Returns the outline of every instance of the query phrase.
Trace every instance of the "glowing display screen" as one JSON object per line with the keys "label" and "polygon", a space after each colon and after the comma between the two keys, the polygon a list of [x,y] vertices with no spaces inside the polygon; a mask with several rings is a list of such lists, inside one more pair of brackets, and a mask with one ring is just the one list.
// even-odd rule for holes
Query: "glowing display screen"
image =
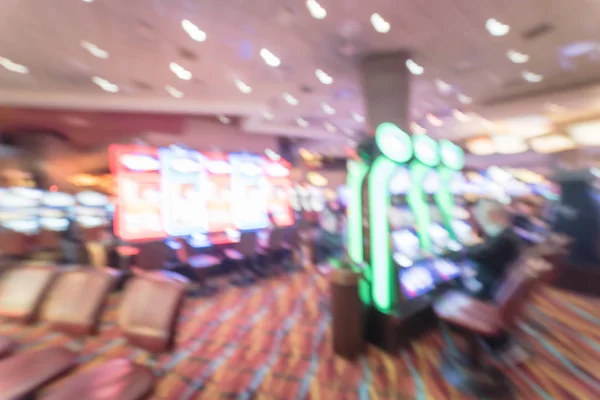
{"label": "glowing display screen", "polygon": [[402,290],[406,297],[410,299],[426,294],[435,288],[435,281],[434,276],[426,265],[422,264],[419,264],[409,268],[399,270],[398,276]]}
{"label": "glowing display screen", "polygon": [[451,280],[459,277],[462,273],[462,269],[456,264],[444,259],[439,258],[432,261],[432,265],[434,269],[442,280],[445,281]]}
{"label": "glowing display screen", "polygon": [[268,215],[269,193],[269,187],[267,178],[262,169],[263,159],[257,156],[248,154],[230,154],[229,158],[232,168],[231,182],[232,196],[232,212],[233,220],[237,228],[241,230],[261,229],[267,227],[269,223]]}

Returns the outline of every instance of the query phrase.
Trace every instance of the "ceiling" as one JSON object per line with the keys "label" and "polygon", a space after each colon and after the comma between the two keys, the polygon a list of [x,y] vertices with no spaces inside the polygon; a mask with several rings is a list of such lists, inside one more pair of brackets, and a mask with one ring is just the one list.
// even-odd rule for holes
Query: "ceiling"
{"label": "ceiling", "polygon": [[[411,114],[414,121],[435,137],[458,139],[496,130],[511,135],[510,120],[541,124],[539,115],[554,123],[600,114],[600,3],[590,0],[395,0],[317,0],[328,13],[324,19],[313,18],[304,0],[126,0],[3,0],[0,4],[0,57],[10,60],[13,71],[0,67],[0,106],[50,110],[63,108],[74,114],[96,112],[146,114],[159,114],[149,125],[170,119],[166,115],[223,115],[240,118],[240,127],[249,133],[298,137],[325,140],[324,148],[338,149],[359,131],[365,131],[358,65],[361,55],[407,49],[413,51],[413,60],[425,69],[422,75],[412,77]],[[486,29],[486,21],[492,17],[511,27],[505,36],[492,36]],[[84,122],[77,126],[75,115],[65,129],[82,136],[99,134]],[[206,34],[205,41],[196,41],[181,27],[185,18]],[[390,23],[389,33],[377,33],[369,19],[374,12]],[[268,66],[259,53],[264,47],[280,59],[279,67]],[[527,63],[515,64],[506,56],[510,49],[529,55]],[[529,82],[521,76],[524,70],[543,76],[542,82]],[[323,84],[314,73],[318,68],[334,79],[331,84]],[[180,76],[192,75],[189,80],[178,78],[169,65],[177,62]],[[178,131],[177,121],[168,121],[162,129]],[[299,102],[291,106],[282,95],[288,93]],[[101,84],[118,93],[106,92],[94,80]],[[113,126],[108,118],[97,123]],[[336,111],[323,110],[323,102]],[[146,130],[144,123],[133,130]]]}

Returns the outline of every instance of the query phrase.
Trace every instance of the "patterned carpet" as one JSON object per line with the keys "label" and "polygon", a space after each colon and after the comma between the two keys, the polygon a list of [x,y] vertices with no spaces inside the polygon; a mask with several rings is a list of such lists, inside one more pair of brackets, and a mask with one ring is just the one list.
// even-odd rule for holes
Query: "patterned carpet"
{"label": "patterned carpet", "polygon": [[[25,329],[7,324],[0,326],[0,334],[17,337],[24,347],[35,348],[52,344],[63,344],[74,348],[83,345],[81,360],[88,367],[109,358],[125,356],[142,363],[153,363],[163,377],[154,394],[154,399],[342,400],[351,399],[434,400],[467,398],[448,385],[439,374],[438,366],[441,353],[446,347],[441,330],[434,330],[395,357],[390,357],[374,348],[359,362],[352,364],[333,356],[331,348],[330,316],[327,296],[327,283],[320,275],[296,274],[273,279],[247,288],[228,288],[211,299],[188,300],[178,326],[179,332],[176,349],[171,355],[162,355],[154,359],[144,352],[127,346],[119,337],[115,323],[118,295],[111,298],[104,325],[99,336],[80,343],[57,333],[50,333],[43,325]],[[600,399],[600,299],[591,299],[544,288],[527,309],[527,318],[521,321],[518,338],[532,353],[530,360],[523,366],[505,371],[514,383],[517,399]]]}

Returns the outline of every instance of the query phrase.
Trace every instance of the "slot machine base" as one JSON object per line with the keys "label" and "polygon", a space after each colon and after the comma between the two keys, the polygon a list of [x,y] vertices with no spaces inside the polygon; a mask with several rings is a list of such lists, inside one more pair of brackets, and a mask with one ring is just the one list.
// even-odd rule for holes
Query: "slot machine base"
{"label": "slot machine base", "polygon": [[395,314],[386,314],[373,307],[369,307],[366,312],[365,325],[366,336],[368,342],[391,354],[395,354],[402,348],[408,346],[411,340],[421,336],[430,329],[437,326],[437,319],[432,309],[431,304],[425,306],[408,315],[402,316]]}

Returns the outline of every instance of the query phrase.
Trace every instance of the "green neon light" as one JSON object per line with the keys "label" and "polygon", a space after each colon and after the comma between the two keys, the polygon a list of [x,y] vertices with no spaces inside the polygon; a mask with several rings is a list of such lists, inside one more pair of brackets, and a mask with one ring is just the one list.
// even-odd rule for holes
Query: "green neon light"
{"label": "green neon light", "polygon": [[452,220],[454,219],[454,208],[455,204],[454,199],[454,195],[451,190],[451,183],[454,177],[458,172],[443,165],[438,168],[438,171],[442,184],[439,190],[434,193],[434,198],[442,216],[444,224],[452,240],[458,240],[458,238],[452,224]]}
{"label": "green neon light", "polygon": [[392,258],[390,243],[390,230],[387,212],[390,206],[390,195],[387,184],[391,176],[397,167],[396,163],[385,157],[380,156],[373,163],[368,179],[369,188],[370,236],[370,245],[372,276],[372,290],[374,303],[379,310],[386,312],[391,310],[397,296],[397,285]]}
{"label": "green neon light", "polygon": [[412,180],[412,184],[407,196],[407,201],[415,217],[417,232],[422,250],[427,252],[431,252],[432,246],[432,241],[429,230],[431,223],[431,217],[426,195],[423,189],[423,182],[431,168],[415,159],[410,165],[410,169]]}
{"label": "green neon light", "polygon": [[448,168],[452,170],[457,171],[461,170],[464,166],[465,162],[465,158],[463,149],[457,145],[446,139],[442,139],[439,143],[441,160],[444,165]]}
{"label": "green neon light", "polygon": [[436,167],[440,163],[440,159],[439,146],[437,142],[428,136],[424,135],[416,135],[413,139],[414,154],[415,158],[425,165],[429,167]]}
{"label": "green neon light", "polygon": [[[368,171],[368,166],[363,162],[359,161],[349,160],[347,166],[347,188],[349,194],[347,216],[348,255],[355,264],[360,264],[364,262],[363,214],[362,193],[362,188],[363,182]],[[364,277],[359,283],[359,295],[365,304],[370,304],[371,300],[371,287],[370,289],[371,273],[369,263],[365,263]]]}
{"label": "green neon light", "polygon": [[383,155],[396,162],[401,163],[407,162],[412,156],[413,152],[411,144],[411,137],[396,125],[390,122],[386,122],[381,124],[376,128],[375,139],[377,146]]}

